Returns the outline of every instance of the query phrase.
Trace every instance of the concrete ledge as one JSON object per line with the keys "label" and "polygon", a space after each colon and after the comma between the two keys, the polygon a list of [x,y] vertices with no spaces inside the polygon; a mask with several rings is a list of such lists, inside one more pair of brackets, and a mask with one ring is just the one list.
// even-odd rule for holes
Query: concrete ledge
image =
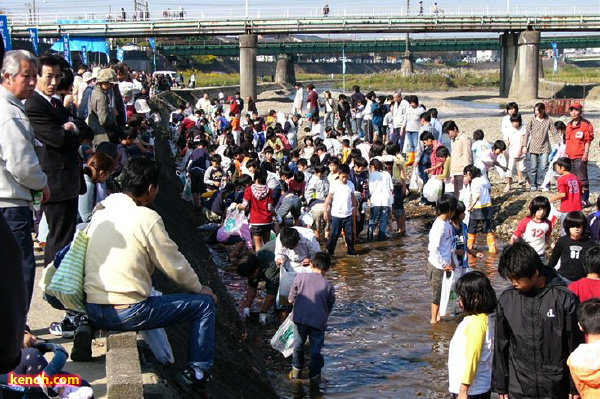
{"label": "concrete ledge", "polygon": [[108,399],[143,399],[143,385],[141,369],[137,346],[137,334],[134,332],[108,333],[107,342],[106,369],[107,387],[107,395]]}

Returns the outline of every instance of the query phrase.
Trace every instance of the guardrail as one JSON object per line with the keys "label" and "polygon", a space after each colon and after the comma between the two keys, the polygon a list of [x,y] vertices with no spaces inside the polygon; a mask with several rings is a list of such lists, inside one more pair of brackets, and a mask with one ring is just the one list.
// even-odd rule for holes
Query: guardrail
{"label": "guardrail", "polygon": [[[272,18],[280,19],[311,18],[323,18],[324,14],[322,9],[313,7],[267,8],[256,9],[252,8],[247,11],[242,8],[233,8],[225,11],[216,7],[212,9],[190,7],[189,9],[167,9],[156,12],[133,12],[129,10],[112,12],[89,10],[83,13],[51,13],[42,12],[33,14],[29,13],[9,13],[10,24],[53,23],[63,20],[100,20],[112,22],[139,21],[157,22],[162,21],[187,20],[246,20]],[[548,6],[526,7],[519,6],[507,7],[473,6],[460,6],[439,8],[435,11],[429,8],[420,13],[418,7],[412,7],[408,10],[404,7],[353,7],[331,8],[326,18],[367,17],[396,17],[419,16],[447,17],[454,16],[479,16],[483,17],[506,16],[522,16],[526,17],[541,16],[587,16],[600,13],[600,6],[592,7],[577,5],[570,6]]]}

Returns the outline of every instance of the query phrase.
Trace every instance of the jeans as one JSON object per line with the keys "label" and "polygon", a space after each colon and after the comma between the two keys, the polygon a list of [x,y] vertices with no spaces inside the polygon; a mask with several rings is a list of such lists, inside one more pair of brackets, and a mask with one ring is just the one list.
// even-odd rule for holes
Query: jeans
{"label": "jeans", "polygon": [[291,195],[285,197],[282,201],[281,205],[277,211],[277,213],[283,220],[290,212],[292,216],[295,219],[300,217],[301,213],[302,204],[300,198],[295,195]]}
{"label": "jeans", "polygon": [[335,114],[332,110],[331,112],[326,112],[324,118],[324,123],[325,127],[330,127],[328,126],[335,127]]}
{"label": "jeans", "polygon": [[354,247],[354,231],[353,227],[352,216],[350,216],[343,218],[333,217],[332,215],[331,220],[331,229],[330,236],[326,248],[329,254],[333,256],[337,242],[343,228],[345,235],[345,239],[347,246],[347,253],[350,255],[355,255],[356,253]]}
{"label": "jeans", "polygon": [[527,156],[530,165],[529,172],[530,183],[532,187],[536,187],[540,186],[544,180],[545,175],[548,167],[548,161],[549,153],[538,154],[530,153]]}
{"label": "jeans", "polygon": [[353,131],[359,135],[362,130],[363,119],[362,117],[358,118],[358,117],[352,119]]}
{"label": "jeans", "polygon": [[24,273],[27,298],[27,305],[26,312],[28,312],[31,301],[34,288],[35,274],[35,259],[33,247],[33,242],[31,234],[32,226],[31,218],[32,218],[31,212],[28,206],[14,207],[0,208],[9,226],[17,240],[21,249],[23,256],[23,269]]}
{"label": "jeans", "polygon": [[200,294],[189,294],[185,293],[150,297],[143,301],[132,305],[124,309],[117,309],[112,305],[105,305],[88,303],[86,307],[88,316],[96,328],[120,331],[131,331],[148,330],[166,327],[190,321],[189,330],[187,356],[188,365],[193,365],[204,371],[210,371],[214,361],[215,353],[215,305],[212,298],[208,295]]}
{"label": "jeans", "polygon": [[365,140],[372,144],[373,140],[373,125],[371,120],[364,120],[363,118],[362,123],[361,130],[364,132],[365,136]]}
{"label": "jeans", "polygon": [[[418,147],[419,132],[417,131],[406,131],[405,134],[405,140],[408,140],[406,144],[406,153],[412,152],[416,152]],[[401,146],[401,150],[403,149]]]}
{"label": "jeans", "polygon": [[371,209],[370,220],[368,230],[368,235],[371,240],[376,226],[379,223],[379,229],[377,239],[378,241],[382,241],[386,239],[386,233],[387,225],[390,213],[390,207],[384,206],[372,206]]}
{"label": "jeans", "polygon": [[309,378],[319,376],[324,365],[324,359],[321,353],[321,351],[324,345],[324,331],[304,324],[295,323],[294,340],[294,349],[292,361],[293,368],[294,367],[301,370],[304,366],[304,345],[308,337],[310,342]]}
{"label": "jeans", "polygon": [[[390,134],[389,141],[391,141],[391,142],[399,145],[400,146],[401,134],[400,136],[401,129],[399,128],[394,128],[390,129]],[[400,151],[401,149],[402,151],[402,147],[400,147]]]}

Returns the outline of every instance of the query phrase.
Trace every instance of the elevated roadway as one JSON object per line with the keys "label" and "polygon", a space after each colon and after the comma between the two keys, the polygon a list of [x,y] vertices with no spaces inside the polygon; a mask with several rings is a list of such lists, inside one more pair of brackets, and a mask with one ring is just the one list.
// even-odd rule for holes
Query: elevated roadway
{"label": "elevated roadway", "polygon": [[591,32],[600,30],[600,13],[588,13],[584,14],[542,15],[529,16],[525,15],[457,15],[437,14],[433,15],[413,16],[312,17],[227,19],[208,20],[191,18],[124,21],[98,20],[69,20],[65,19],[28,21],[15,17],[9,20],[12,37],[29,37],[28,28],[37,27],[39,37],[59,37],[66,34],[74,36],[117,37],[130,37],[216,36],[253,34],[262,35],[295,34],[317,34],[432,33],[498,32],[531,30],[555,32]]}
{"label": "elevated roadway", "polygon": [[[267,55],[276,56],[281,54],[300,55],[329,55],[354,54],[381,53],[393,53],[404,52],[406,48],[406,40],[380,40],[328,41],[289,42],[258,42],[257,55]],[[414,39],[409,41],[409,52],[497,50],[501,50],[501,42],[499,38],[439,38],[437,39]],[[193,43],[195,44],[159,45],[159,49],[163,55],[178,56],[208,55],[221,56],[239,56],[239,43],[216,44],[212,43]],[[559,48],[589,48],[600,47],[600,35],[598,36],[568,36],[542,37],[540,44],[540,49],[552,49],[551,43],[557,43]]]}

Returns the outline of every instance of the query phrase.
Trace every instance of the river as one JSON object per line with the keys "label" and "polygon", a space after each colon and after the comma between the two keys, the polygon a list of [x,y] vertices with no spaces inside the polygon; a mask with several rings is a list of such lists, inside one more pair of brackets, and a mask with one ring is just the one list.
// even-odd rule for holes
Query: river
{"label": "river", "polygon": [[[323,380],[319,391],[311,391],[309,384],[288,383],[287,374],[291,366],[291,357],[286,359],[278,352],[269,349],[266,363],[277,391],[282,398],[434,398],[447,398],[447,353],[449,342],[461,318],[447,318],[433,327],[429,324],[430,292],[427,277],[427,235],[433,220],[415,219],[407,221],[408,236],[399,238],[394,237],[384,242],[358,244],[359,257],[344,257],[344,243],[340,241],[329,277],[335,284],[337,300],[330,318],[325,340]],[[245,293],[245,282],[235,275],[235,269],[224,262],[222,249],[212,248],[213,256],[221,271],[221,276],[238,303],[242,304]],[[477,268],[486,272],[495,287],[500,290],[509,285],[496,274],[497,255],[487,255],[479,261]],[[269,341],[277,326],[268,326],[254,344],[269,346]]]}

